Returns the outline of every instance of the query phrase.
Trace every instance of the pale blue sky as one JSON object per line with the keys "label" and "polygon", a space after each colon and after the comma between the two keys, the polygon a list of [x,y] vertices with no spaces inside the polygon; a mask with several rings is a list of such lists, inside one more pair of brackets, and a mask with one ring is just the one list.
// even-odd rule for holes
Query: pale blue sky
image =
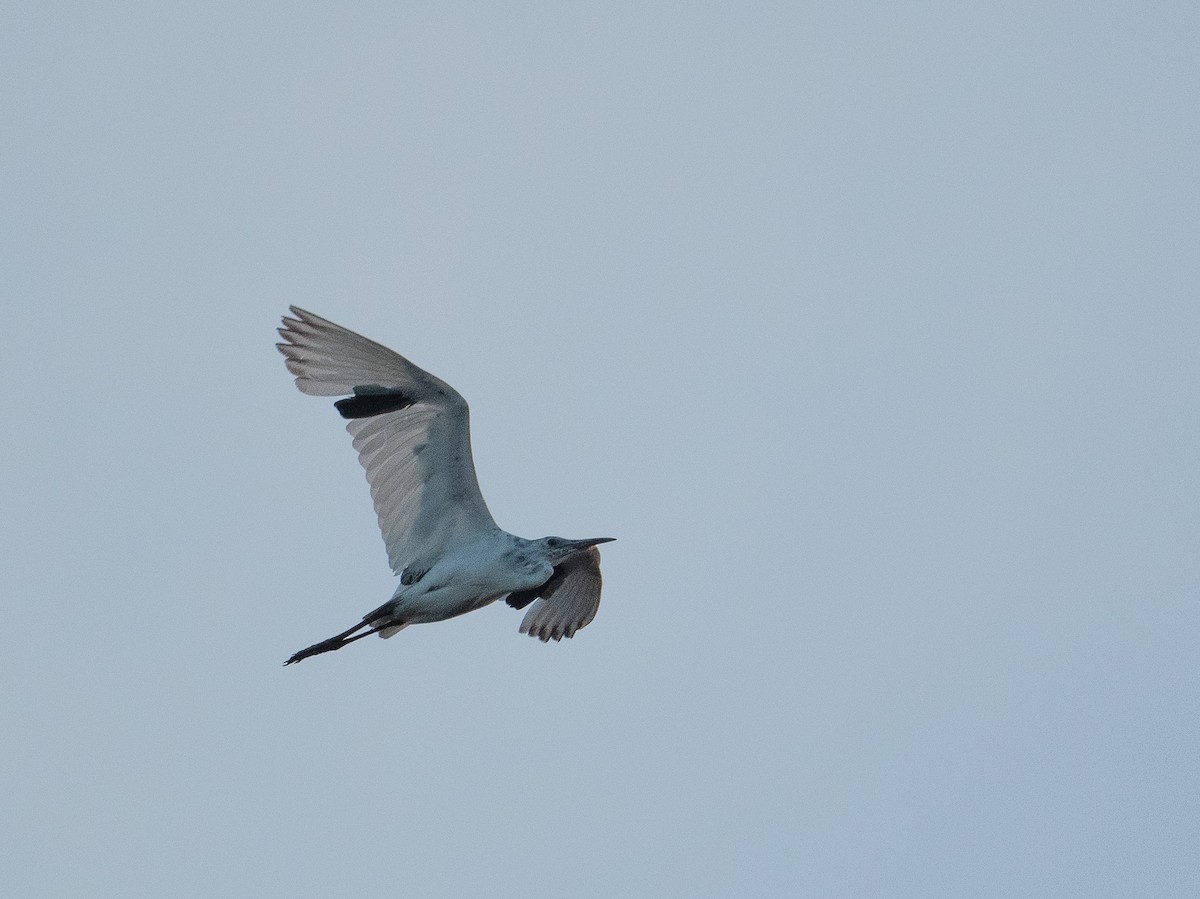
{"label": "pale blue sky", "polygon": [[[1194,3],[942,4],[10,4],[0,16],[0,298],[3,322],[0,470],[1,719],[0,887],[11,896],[1185,896],[1200,893],[1199,554],[1200,15]],[[396,348],[460,389],[471,403],[479,480],[497,522],[522,536],[610,534],[600,616],[574,640],[547,646],[516,634],[521,615],[501,606],[282,669],[289,653],[345,627],[394,589],[362,473],[330,402],[299,395],[272,344],[286,305],[297,303]]]}

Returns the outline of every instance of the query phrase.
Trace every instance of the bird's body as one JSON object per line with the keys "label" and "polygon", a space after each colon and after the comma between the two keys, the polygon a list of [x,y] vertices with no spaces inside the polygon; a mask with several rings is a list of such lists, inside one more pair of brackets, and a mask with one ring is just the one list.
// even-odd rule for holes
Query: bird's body
{"label": "bird's body", "polygon": [[474,611],[504,596],[515,609],[534,603],[520,629],[545,641],[570,637],[594,618],[601,591],[598,544],[609,539],[571,540],[555,537],[527,540],[500,530],[488,511],[477,484],[471,452],[468,405],[454,389],[387,348],[294,306],[294,318],[285,317],[278,346],[303,393],[347,397],[334,404],[345,419],[366,472],[392,567],[402,581],[391,598],[345,632],[294,654],[286,664],[338,648],[375,632],[387,638],[409,624],[439,621]]}
{"label": "bird's body", "polygon": [[476,610],[507,594],[539,586],[547,581],[553,572],[553,566],[528,550],[534,542],[523,540],[498,529],[477,539],[451,546],[418,582],[408,584],[400,583],[391,600],[395,617],[407,623],[426,623],[443,620]]}

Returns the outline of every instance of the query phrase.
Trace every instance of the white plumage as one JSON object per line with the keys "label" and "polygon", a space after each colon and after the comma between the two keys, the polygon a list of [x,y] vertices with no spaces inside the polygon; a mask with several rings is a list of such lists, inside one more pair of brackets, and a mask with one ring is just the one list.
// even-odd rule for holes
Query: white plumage
{"label": "white plumage", "polygon": [[530,605],[519,630],[545,641],[571,636],[594,619],[601,594],[600,555],[595,546],[612,538],[566,540],[554,536],[529,541],[500,530],[488,511],[477,482],[471,451],[468,404],[452,387],[383,346],[304,310],[291,306],[292,317],[284,317],[279,348],[301,391],[312,395],[346,397],[334,404],[345,419],[368,480],[391,567],[402,579],[392,598],[345,632],[295,653],[286,664],[339,648],[373,632],[388,637],[409,624],[441,620],[482,607],[505,595],[515,609]]}

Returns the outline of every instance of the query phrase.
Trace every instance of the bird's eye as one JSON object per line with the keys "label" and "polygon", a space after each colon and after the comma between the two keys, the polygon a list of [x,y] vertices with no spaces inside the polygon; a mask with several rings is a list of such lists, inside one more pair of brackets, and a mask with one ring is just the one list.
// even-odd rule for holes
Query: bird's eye
{"label": "bird's eye", "polygon": [[563,543],[562,539],[555,537],[551,537],[547,539],[547,543],[548,547],[553,548],[557,548],[562,547]]}

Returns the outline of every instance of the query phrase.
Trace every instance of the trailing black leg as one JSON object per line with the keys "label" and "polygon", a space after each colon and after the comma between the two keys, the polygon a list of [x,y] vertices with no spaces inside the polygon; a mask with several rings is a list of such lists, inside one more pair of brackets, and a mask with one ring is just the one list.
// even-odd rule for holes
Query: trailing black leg
{"label": "trailing black leg", "polygon": [[[283,665],[293,664],[311,656],[337,650],[364,637],[377,633],[389,627],[395,626],[396,622],[390,620],[390,614],[395,605],[389,602],[369,614],[358,624],[337,635],[312,645],[295,653]],[[377,622],[384,622],[372,627]]]}

